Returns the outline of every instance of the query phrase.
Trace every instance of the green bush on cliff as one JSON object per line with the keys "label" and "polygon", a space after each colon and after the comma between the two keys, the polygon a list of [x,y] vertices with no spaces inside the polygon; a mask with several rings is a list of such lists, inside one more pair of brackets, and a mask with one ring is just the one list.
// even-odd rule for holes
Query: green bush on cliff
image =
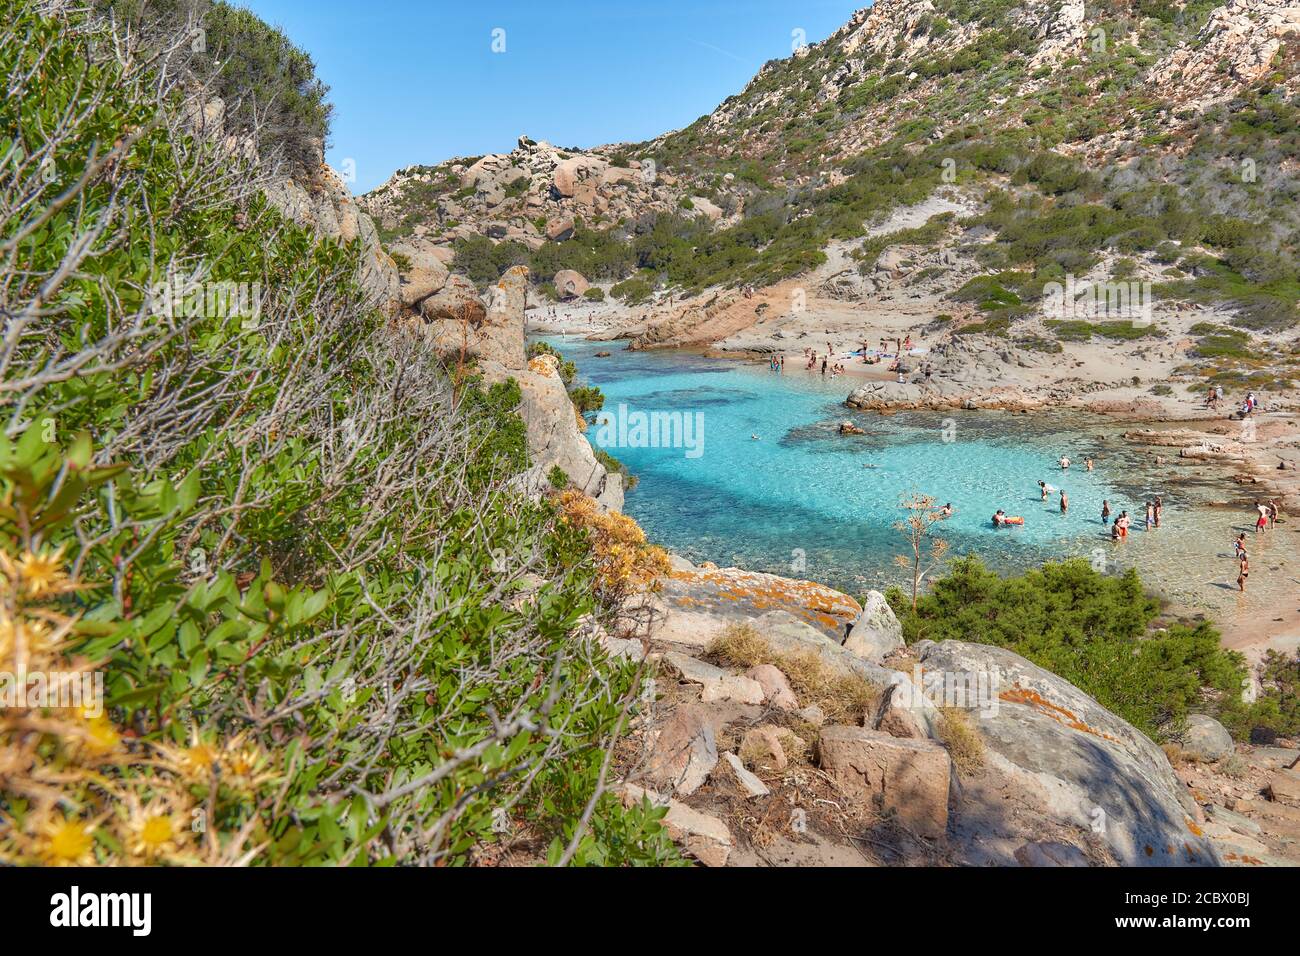
{"label": "green bush on cliff", "polygon": [[1264,712],[1241,701],[1246,672],[1240,653],[1221,649],[1218,632],[1207,622],[1151,629],[1160,611],[1158,602],[1144,591],[1135,570],[1116,576],[1099,573],[1083,558],[1049,564],[1020,576],[1002,577],[987,569],[976,556],[953,560],[946,576],[936,581],[912,613],[910,597],[895,587],[886,596],[902,624],[905,642],[959,640],[1005,647],[1076,685],[1155,740],[1171,730],[1192,711],[1210,711],[1239,737],[1265,718]]}
{"label": "green bush on cliff", "polygon": [[[510,485],[528,459],[517,384],[450,380],[423,344],[393,330],[368,306],[357,280],[361,247],[326,241],[282,218],[249,184],[253,174],[212,145],[189,143],[176,97],[158,101],[159,78],[147,69],[123,70],[101,25],[47,17],[11,0],[0,28],[0,74],[13,94],[0,101],[0,151],[14,158],[14,189],[0,196],[0,237],[14,265],[0,297],[10,328],[0,389],[8,413],[0,441],[0,548],[4,558],[7,611],[71,622],[62,658],[93,663],[106,675],[105,714],[54,713],[35,731],[0,713],[0,750],[25,755],[0,781],[0,862],[337,864],[470,863],[504,843],[523,859],[593,863],[660,863],[676,857],[653,809],[625,809],[596,783],[640,686],[638,668],[572,636],[581,617],[597,613],[590,540]],[[130,805],[168,833],[154,853],[131,837]],[[247,285],[246,308],[229,309],[207,294],[214,283]],[[47,77],[39,86],[21,81],[40,61]],[[0,642],[0,670],[12,670],[12,645]],[[75,574],[77,589],[53,586]]]}
{"label": "green bush on cliff", "polygon": [[265,155],[277,148],[294,166],[310,169],[320,161],[329,132],[332,107],[326,99],[329,89],[318,77],[309,54],[251,12],[220,0],[96,0],[95,8],[169,40],[190,16],[204,31],[201,43],[188,43],[179,48],[187,67],[202,80],[211,79],[212,91],[224,100],[227,132],[242,133],[259,132],[259,147]]}

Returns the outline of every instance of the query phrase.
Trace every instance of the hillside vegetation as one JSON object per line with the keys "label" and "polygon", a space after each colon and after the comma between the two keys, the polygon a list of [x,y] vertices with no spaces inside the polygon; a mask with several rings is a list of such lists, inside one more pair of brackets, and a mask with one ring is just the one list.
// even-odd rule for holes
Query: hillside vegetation
{"label": "hillside vegetation", "polygon": [[[356,281],[358,246],[328,241],[287,221],[266,203],[260,169],[191,134],[183,121],[208,94],[183,67],[188,31],[130,41],[120,27],[48,3],[0,2],[0,72],[9,93],[0,105],[0,250],[4,257],[0,459],[0,672],[105,676],[106,707],[0,710],[0,861],[29,863],[458,864],[489,859],[492,843],[508,833],[550,862],[657,863],[675,856],[656,820],[662,811],[625,810],[597,784],[640,685],[638,669],[577,635],[581,621],[604,615],[600,557],[582,523],[515,492],[509,478],[528,463],[517,388],[449,377],[422,345],[394,331],[363,299]],[[217,7],[218,32],[248,15]],[[257,28],[270,47],[288,49],[278,33]]]}

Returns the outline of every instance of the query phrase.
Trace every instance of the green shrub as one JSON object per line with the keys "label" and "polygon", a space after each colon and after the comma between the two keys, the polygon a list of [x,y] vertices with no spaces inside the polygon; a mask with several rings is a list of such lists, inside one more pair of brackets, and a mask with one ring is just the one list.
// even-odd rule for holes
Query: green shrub
{"label": "green shrub", "polygon": [[1159,631],[1150,629],[1159,612],[1159,603],[1144,592],[1135,570],[1113,577],[1098,572],[1083,558],[1048,564],[1020,576],[1002,578],[986,568],[974,555],[952,561],[946,577],[935,581],[913,614],[909,595],[894,587],[886,597],[901,621],[906,642],[952,639],[1005,647],[1071,682],[1156,740],[1191,713],[1204,707],[1208,692],[1219,701],[1212,709],[1241,736],[1252,720],[1240,701],[1246,673],[1240,653],[1221,649],[1217,631],[1205,621],[1193,625],[1173,624]]}

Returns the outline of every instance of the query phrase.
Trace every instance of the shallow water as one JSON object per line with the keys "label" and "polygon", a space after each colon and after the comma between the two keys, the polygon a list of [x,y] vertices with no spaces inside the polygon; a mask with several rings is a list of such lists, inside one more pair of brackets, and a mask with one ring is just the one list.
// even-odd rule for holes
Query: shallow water
{"label": "shallow water", "polygon": [[[1174,450],[1134,446],[1120,438],[1121,426],[1072,413],[910,412],[885,416],[851,410],[841,404],[857,380],[845,376],[832,380],[791,364],[779,375],[765,366],[676,352],[629,352],[614,344],[551,335],[548,340],[578,365],[580,377],[601,387],[615,425],[638,412],[679,412],[703,427],[693,447],[631,447],[616,427],[588,429],[588,437],[625,463],[640,480],[624,506],[652,539],[689,558],[817,580],[854,593],[911,579],[893,561],[907,546],[895,525],[905,514],[899,499],[916,491],[953,504],[956,514],[939,526],[952,555],[978,553],[990,568],[1006,573],[1077,555],[1113,571],[1135,564],[1148,584],[1182,606],[1221,613],[1249,610],[1235,594],[1231,541],[1237,530],[1249,530],[1249,505],[1213,466],[1181,466]],[[1291,550],[1290,533],[1280,528],[1252,547],[1252,592],[1245,601],[1267,606],[1269,593],[1296,582],[1282,565],[1268,567]],[[1103,498],[1133,518],[1129,541],[1115,545],[1099,521]],[[1159,493],[1165,502],[1161,529],[1143,532],[1144,501]],[[1065,488],[1071,501],[1067,515],[1059,511],[1059,495],[1041,499],[1037,480]],[[999,508],[1026,519],[1022,527],[993,529],[990,516]],[[841,437],[836,426],[850,419],[867,434]],[[1095,472],[1086,472],[1082,460],[1089,454],[1098,459]],[[1074,462],[1065,472],[1057,462],[1064,453]],[[1157,466],[1156,454],[1171,460]]]}

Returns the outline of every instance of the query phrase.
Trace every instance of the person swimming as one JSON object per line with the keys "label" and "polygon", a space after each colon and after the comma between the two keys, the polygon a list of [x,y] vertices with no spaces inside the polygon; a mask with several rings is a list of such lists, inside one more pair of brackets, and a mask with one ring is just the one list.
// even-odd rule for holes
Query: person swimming
{"label": "person swimming", "polygon": [[942,518],[950,517],[954,512],[953,505],[950,503],[946,503],[939,513]]}
{"label": "person swimming", "polygon": [[1042,480],[1037,481],[1041,491],[1041,500],[1046,501],[1049,494],[1057,493],[1058,489]]}

